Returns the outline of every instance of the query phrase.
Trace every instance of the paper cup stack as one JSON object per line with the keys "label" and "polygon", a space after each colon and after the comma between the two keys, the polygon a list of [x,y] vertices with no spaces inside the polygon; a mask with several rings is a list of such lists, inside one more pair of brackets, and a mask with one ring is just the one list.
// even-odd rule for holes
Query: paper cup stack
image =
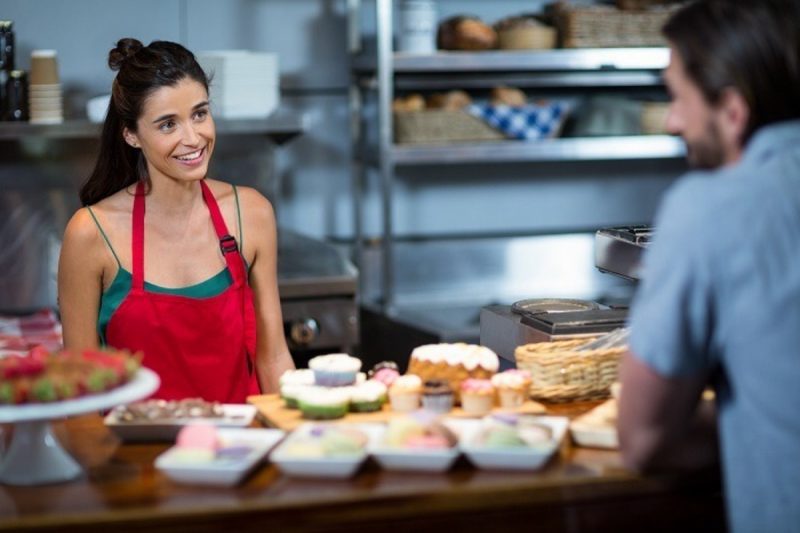
{"label": "paper cup stack", "polygon": [[30,123],[53,124],[63,122],[63,114],[62,91],[58,73],[57,56],[55,50],[33,50],[31,57],[29,96]]}

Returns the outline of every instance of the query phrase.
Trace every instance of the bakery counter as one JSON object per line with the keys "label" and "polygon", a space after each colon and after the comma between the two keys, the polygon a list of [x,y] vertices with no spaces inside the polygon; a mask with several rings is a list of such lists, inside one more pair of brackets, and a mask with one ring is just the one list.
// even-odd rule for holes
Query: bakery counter
{"label": "bakery counter", "polygon": [[101,416],[94,414],[53,422],[54,433],[86,470],[86,476],[67,483],[33,487],[0,486],[0,530],[47,531],[124,531],[128,530],[167,531],[382,531],[444,531],[451,526],[463,531],[535,530],[540,531],[655,531],[694,530],[701,524],[704,531],[724,531],[722,500],[718,475],[714,472],[686,475],[635,476],[623,470],[618,452],[573,447],[568,441],[542,471],[529,473],[476,470],[463,458],[447,474],[386,472],[369,462],[352,480],[318,480],[289,478],[267,463],[234,489],[175,484],[153,467],[155,458],[167,448],[167,444],[124,444],[104,426]]}

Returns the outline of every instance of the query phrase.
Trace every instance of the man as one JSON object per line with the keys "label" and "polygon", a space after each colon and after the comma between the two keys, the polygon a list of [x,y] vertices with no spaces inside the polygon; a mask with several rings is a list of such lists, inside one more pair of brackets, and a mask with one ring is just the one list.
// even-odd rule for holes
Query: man
{"label": "man", "polygon": [[[717,453],[717,423],[729,525],[733,531],[800,531],[800,0],[706,0],[689,4],[676,13],[663,29],[671,47],[671,60],[664,77],[672,97],[667,128],[685,139],[690,163],[700,169],[685,176],[668,192],[655,219],[656,236],[644,259],[644,277],[632,306],[630,352],[624,357],[618,427],[623,457],[629,467],[645,471],[661,467],[690,467],[713,463]],[[716,415],[700,397],[706,385],[716,391]]]}

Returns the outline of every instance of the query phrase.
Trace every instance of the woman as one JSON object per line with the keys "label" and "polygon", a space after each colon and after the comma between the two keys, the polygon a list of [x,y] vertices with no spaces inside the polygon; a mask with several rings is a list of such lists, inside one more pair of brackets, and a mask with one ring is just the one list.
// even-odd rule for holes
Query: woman
{"label": "woman", "polygon": [[276,223],[270,203],[258,191],[205,178],[215,143],[215,125],[209,110],[208,79],[191,52],[175,42],[156,41],[145,47],[136,39],[121,39],[109,55],[109,66],[117,71],[95,170],[79,192],[84,207],[73,216],[65,231],[59,267],[59,300],[66,349],[81,349],[103,345],[143,352],[143,364],[160,374],[161,385],[154,397],[169,399],[200,397],[210,401],[242,403],[248,394],[276,391],[279,375],[293,365],[284,337],[276,275]]}

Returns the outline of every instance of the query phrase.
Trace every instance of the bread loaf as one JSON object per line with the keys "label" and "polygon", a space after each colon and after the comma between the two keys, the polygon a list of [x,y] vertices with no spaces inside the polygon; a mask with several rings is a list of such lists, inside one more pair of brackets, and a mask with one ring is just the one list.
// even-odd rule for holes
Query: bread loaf
{"label": "bread loaf", "polygon": [[437,47],[444,50],[483,50],[495,48],[497,41],[497,35],[494,29],[483,22],[478,18],[473,16],[459,15],[445,20],[439,25],[437,33]]}

